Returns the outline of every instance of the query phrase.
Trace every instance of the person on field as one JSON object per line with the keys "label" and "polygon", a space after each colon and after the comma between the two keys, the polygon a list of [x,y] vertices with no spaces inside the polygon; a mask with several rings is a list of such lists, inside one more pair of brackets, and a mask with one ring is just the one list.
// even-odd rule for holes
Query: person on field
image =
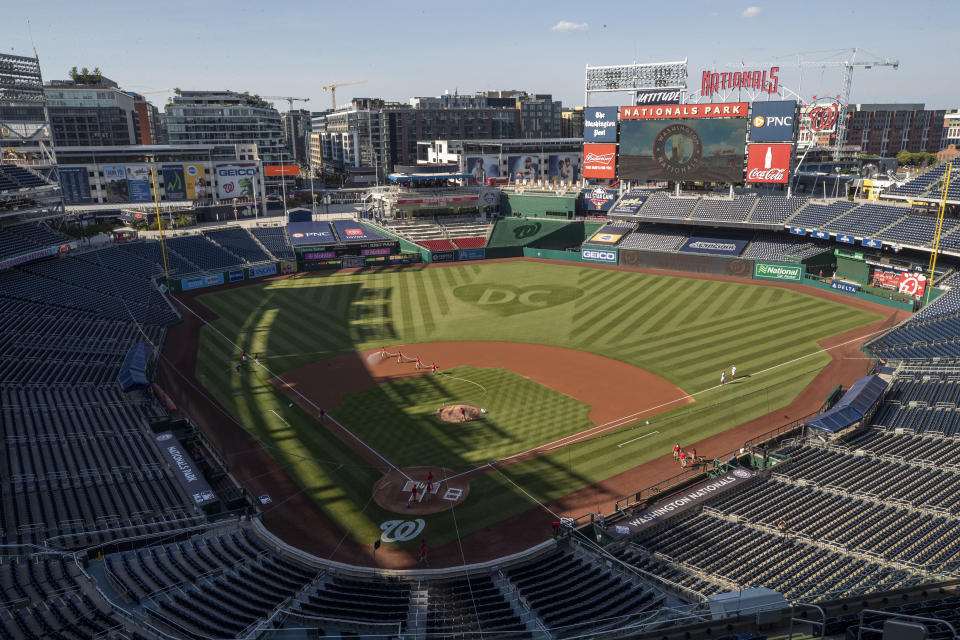
{"label": "person on field", "polygon": [[259,364],[259,354],[258,352],[254,354],[254,360],[255,364]]}
{"label": "person on field", "polygon": [[242,365],[240,364],[242,363],[237,363],[235,366],[235,371],[238,375],[240,373]]}
{"label": "person on field", "polygon": [[466,414],[465,407],[460,407],[461,418],[461,422],[465,422],[466,420]]}
{"label": "person on field", "polygon": [[723,386],[725,382],[725,369],[721,374],[720,385]]}
{"label": "person on field", "polygon": [[685,451],[681,450],[679,455],[680,463],[682,468],[686,468],[687,464],[687,455]]}
{"label": "person on field", "polygon": [[422,539],[419,555],[419,563],[425,563],[427,556],[427,548],[426,541]]}
{"label": "person on field", "polygon": [[697,455],[695,447],[691,448],[690,456],[691,462],[696,465],[697,459]]}
{"label": "person on field", "polygon": [[408,500],[406,504],[406,508],[410,508],[412,502],[416,501],[416,497],[418,488],[416,483],[414,483],[410,491],[410,496],[409,494]]}
{"label": "person on field", "polygon": [[435,373],[434,374],[438,371],[438,368],[435,362],[431,364],[431,373]]}
{"label": "person on field", "polygon": [[732,366],[731,367],[731,380],[732,382],[735,378],[736,370],[736,366],[734,365]]}
{"label": "person on field", "polygon": [[397,363],[400,364],[401,364],[403,360],[403,356],[402,352],[398,350],[397,359]]}
{"label": "person on field", "polygon": [[416,358],[415,364],[415,368],[419,371],[422,367],[421,359],[418,355]]}
{"label": "person on field", "polygon": [[321,424],[324,424],[325,420],[325,411],[324,409],[320,409],[319,413],[319,417]]}
{"label": "person on field", "polygon": [[380,354],[381,354],[381,358],[384,359],[388,357],[387,351],[386,351],[385,347],[381,347]]}
{"label": "person on field", "polygon": [[679,443],[676,443],[673,449],[673,456],[676,461],[679,457],[679,454],[681,449]]}

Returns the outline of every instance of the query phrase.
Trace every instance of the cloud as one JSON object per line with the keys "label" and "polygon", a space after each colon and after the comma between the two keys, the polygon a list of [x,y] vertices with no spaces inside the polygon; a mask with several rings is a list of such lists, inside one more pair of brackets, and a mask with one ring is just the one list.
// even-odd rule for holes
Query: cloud
{"label": "cloud", "polygon": [[576,23],[568,21],[561,21],[552,27],[551,26],[551,31],[565,33],[576,31],[588,31],[588,23]]}
{"label": "cloud", "polygon": [[753,18],[759,16],[764,11],[764,7],[753,6],[749,6],[741,13],[741,17],[746,18]]}

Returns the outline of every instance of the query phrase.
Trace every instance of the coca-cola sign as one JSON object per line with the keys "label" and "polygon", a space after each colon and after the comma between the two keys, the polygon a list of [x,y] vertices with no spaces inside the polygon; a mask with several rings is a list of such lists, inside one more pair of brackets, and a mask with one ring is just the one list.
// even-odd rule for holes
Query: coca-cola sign
{"label": "coca-cola sign", "polygon": [[773,183],[784,184],[789,181],[789,171],[792,148],[792,144],[750,144],[748,150],[746,183]]}

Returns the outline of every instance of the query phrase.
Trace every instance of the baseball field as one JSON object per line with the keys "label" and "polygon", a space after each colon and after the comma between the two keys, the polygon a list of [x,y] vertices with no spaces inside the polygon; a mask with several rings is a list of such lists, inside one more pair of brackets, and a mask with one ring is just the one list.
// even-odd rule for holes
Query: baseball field
{"label": "baseball field", "polygon": [[[816,342],[880,320],[877,314],[784,288],[525,261],[514,261],[301,276],[207,293],[196,299],[218,317],[201,330],[195,375],[200,382],[351,540],[368,545],[381,536],[390,545],[414,547],[422,537],[436,547],[587,487],[668,453],[675,442],[697,442],[788,405],[831,359]],[[404,478],[419,480],[429,471],[463,491],[444,496],[444,490],[405,508]],[[400,521],[422,519],[416,538],[396,541],[385,533]],[[462,405],[478,410],[473,420],[440,421],[437,409]],[[251,356],[238,373],[241,348]],[[727,452],[699,451],[709,457]],[[545,534],[551,517],[544,512]]]}

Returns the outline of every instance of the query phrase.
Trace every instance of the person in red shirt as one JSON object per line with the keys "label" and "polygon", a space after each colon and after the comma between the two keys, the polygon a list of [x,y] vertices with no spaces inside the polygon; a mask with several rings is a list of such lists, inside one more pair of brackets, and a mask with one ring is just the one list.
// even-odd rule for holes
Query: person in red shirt
{"label": "person in red shirt", "polygon": [[687,465],[687,456],[685,452],[686,451],[681,450],[679,454],[680,463],[682,468],[685,468]]}
{"label": "person in red shirt", "polygon": [[416,484],[414,484],[410,491],[410,495],[406,504],[406,508],[410,508],[412,502],[415,501],[418,488]]}
{"label": "person in red shirt", "polygon": [[241,360],[246,363],[247,355],[245,351],[245,350],[242,350],[241,353]]}
{"label": "person in red shirt", "polygon": [[402,363],[403,358],[402,351],[401,353],[398,349],[397,359],[397,363],[400,364]]}
{"label": "person in red shirt", "polygon": [[676,459],[674,460],[678,459],[681,449],[679,443],[676,443],[673,449],[673,457]]}
{"label": "person in red shirt", "polygon": [[462,422],[466,421],[465,410],[464,406],[460,408],[461,418],[461,422]]}
{"label": "person in red shirt", "polygon": [[415,365],[416,369],[418,369],[418,370],[422,368],[421,359],[418,355],[416,358]]}
{"label": "person in red shirt", "polygon": [[697,455],[695,447],[691,448],[690,458],[692,463],[696,463],[697,461]]}
{"label": "person in red shirt", "polygon": [[419,562],[422,563],[426,562],[427,550],[426,541],[422,539],[419,555]]}
{"label": "person in red shirt", "polygon": [[380,354],[381,352],[381,358],[383,359],[387,358],[388,355],[386,350],[385,347],[381,347]]}
{"label": "person in red shirt", "polygon": [[431,373],[436,373],[438,369],[436,363],[432,363],[431,368]]}

